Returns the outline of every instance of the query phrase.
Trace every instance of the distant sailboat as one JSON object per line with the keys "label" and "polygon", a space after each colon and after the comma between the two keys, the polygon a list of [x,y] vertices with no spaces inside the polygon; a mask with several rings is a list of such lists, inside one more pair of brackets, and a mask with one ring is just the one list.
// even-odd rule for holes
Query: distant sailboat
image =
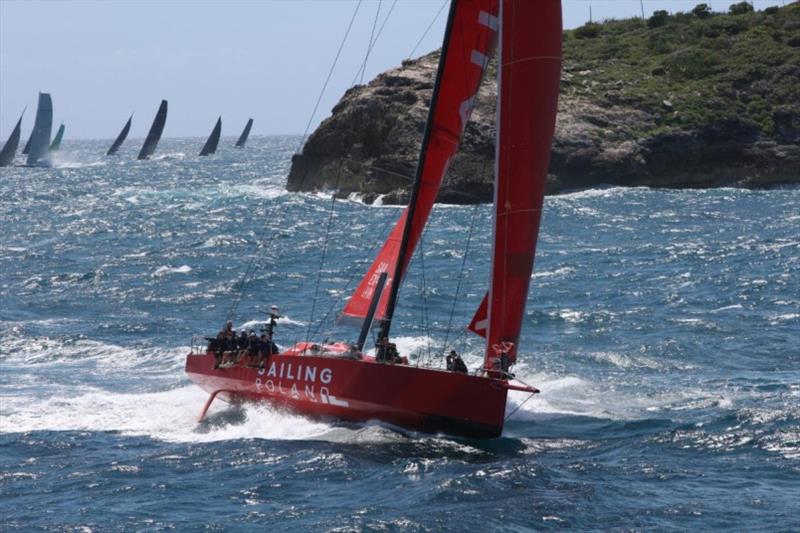
{"label": "distant sailboat", "polygon": [[33,130],[30,140],[30,146],[26,163],[29,166],[49,166],[48,156],[49,152],[53,109],[51,96],[47,93],[39,93],[39,98],[37,111]]}
{"label": "distant sailboat", "polygon": [[202,149],[199,155],[204,156],[214,154],[217,148],[219,142],[221,131],[221,115],[217,121],[210,135]]}
{"label": "distant sailboat", "polygon": [[167,113],[167,100],[162,100],[160,106],[144,143],[138,155],[137,159],[142,160],[146,159],[154,153],[164,129]]}
{"label": "distant sailboat", "polygon": [[19,145],[21,134],[21,121],[25,112],[23,111],[14,129],[0,152],[0,167],[7,166],[12,163]]}
{"label": "distant sailboat", "polygon": [[59,150],[62,140],[65,129],[63,122],[57,131],[56,135],[51,144],[49,148],[51,152]]}
{"label": "distant sailboat", "polygon": [[251,128],[253,124],[253,120],[254,119],[250,118],[247,123],[242,133],[236,143],[234,147],[243,148],[247,140],[250,133]]}
{"label": "distant sailboat", "polygon": [[131,125],[132,119],[132,115],[131,115],[123,128],[109,149],[106,155],[115,155],[122,144],[125,140],[129,132]]}

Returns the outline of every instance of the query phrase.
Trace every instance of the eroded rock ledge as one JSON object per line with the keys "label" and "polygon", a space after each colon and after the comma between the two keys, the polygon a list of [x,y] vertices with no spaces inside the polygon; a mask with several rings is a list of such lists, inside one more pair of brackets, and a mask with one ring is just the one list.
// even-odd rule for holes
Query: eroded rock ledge
{"label": "eroded rock ledge", "polygon": [[[763,187],[800,182],[800,91],[795,80],[800,79],[799,5],[794,4],[775,11],[700,17],[689,13],[667,17],[661,25],[652,25],[636,19],[589,25],[565,33],[563,74],[558,119],[548,179],[549,194],[604,184],[677,188],[727,186]],[[293,160],[287,186],[292,191],[335,190],[342,198],[358,192],[368,204],[381,194],[385,203],[405,202],[417,161],[438,59],[437,51],[377,76],[371,83],[348,90]],[[445,203],[491,202],[494,146],[496,85],[491,66],[459,151],[444,182],[438,201]]]}

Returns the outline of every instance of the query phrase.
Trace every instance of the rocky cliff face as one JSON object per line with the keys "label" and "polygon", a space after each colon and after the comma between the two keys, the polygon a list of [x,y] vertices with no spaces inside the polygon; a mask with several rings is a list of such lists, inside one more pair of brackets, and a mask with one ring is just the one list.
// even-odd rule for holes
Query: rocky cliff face
{"label": "rocky cliff face", "polygon": [[[562,86],[548,181],[549,193],[603,184],[677,187],[741,186],[758,187],[800,182],[800,39],[800,7],[796,4],[770,12],[704,16],[684,14],[663,18],[656,27],[635,19],[588,25],[565,34]],[[439,55],[435,52],[378,76],[370,84],[349,89],[294,159],[287,186],[292,191],[335,190],[340,197],[359,192],[367,203],[382,194],[384,203],[406,202],[408,188],[414,175]],[[491,202],[494,147],[496,83],[492,74],[484,83],[458,153],[443,184],[438,201],[446,203]]]}

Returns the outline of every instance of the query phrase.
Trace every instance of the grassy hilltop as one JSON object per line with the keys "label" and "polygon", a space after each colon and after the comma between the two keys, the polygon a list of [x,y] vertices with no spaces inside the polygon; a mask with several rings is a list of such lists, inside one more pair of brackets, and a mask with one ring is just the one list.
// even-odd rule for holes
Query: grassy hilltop
{"label": "grassy hilltop", "polygon": [[754,13],[748,4],[742,3],[732,9],[733,13],[712,13],[705,4],[699,4],[692,12],[669,15],[660,11],[645,22],[641,18],[590,23],[564,34],[564,68],[567,73],[562,83],[562,95],[592,98],[605,105],[626,104],[648,112],[658,117],[652,127],[637,133],[650,134],[671,128],[700,129],[711,123],[735,118],[748,125],[757,126],[764,135],[778,134],[787,114],[797,115],[800,107],[800,3]]}
{"label": "grassy hilltop", "polygon": [[[564,33],[563,66],[558,118],[548,181],[549,192],[606,184],[675,187],[738,186],[759,187],[800,182],[800,4],[756,12],[746,3],[734,5],[729,13],[714,13],[703,3],[687,13],[656,12],[652,17],[589,23]],[[349,89],[294,159],[287,186],[291,190],[337,189],[342,197],[354,192],[363,193],[367,201],[379,194],[388,194],[385,201],[404,202],[415,169],[439,55],[435,52],[381,74],[368,84]],[[495,126],[496,66],[491,64],[457,156],[451,166],[439,197],[441,202],[491,202]]]}

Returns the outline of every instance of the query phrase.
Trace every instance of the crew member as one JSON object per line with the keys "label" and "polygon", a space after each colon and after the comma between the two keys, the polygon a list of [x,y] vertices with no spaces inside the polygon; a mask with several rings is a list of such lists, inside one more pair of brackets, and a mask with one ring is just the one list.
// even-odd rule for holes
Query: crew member
{"label": "crew member", "polygon": [[461,358],[456,352],[455,350],[451,350],[449,354],[446,357],[446,368],[450,371],[464,373],[468,373],[468,370],[465,364]]}

